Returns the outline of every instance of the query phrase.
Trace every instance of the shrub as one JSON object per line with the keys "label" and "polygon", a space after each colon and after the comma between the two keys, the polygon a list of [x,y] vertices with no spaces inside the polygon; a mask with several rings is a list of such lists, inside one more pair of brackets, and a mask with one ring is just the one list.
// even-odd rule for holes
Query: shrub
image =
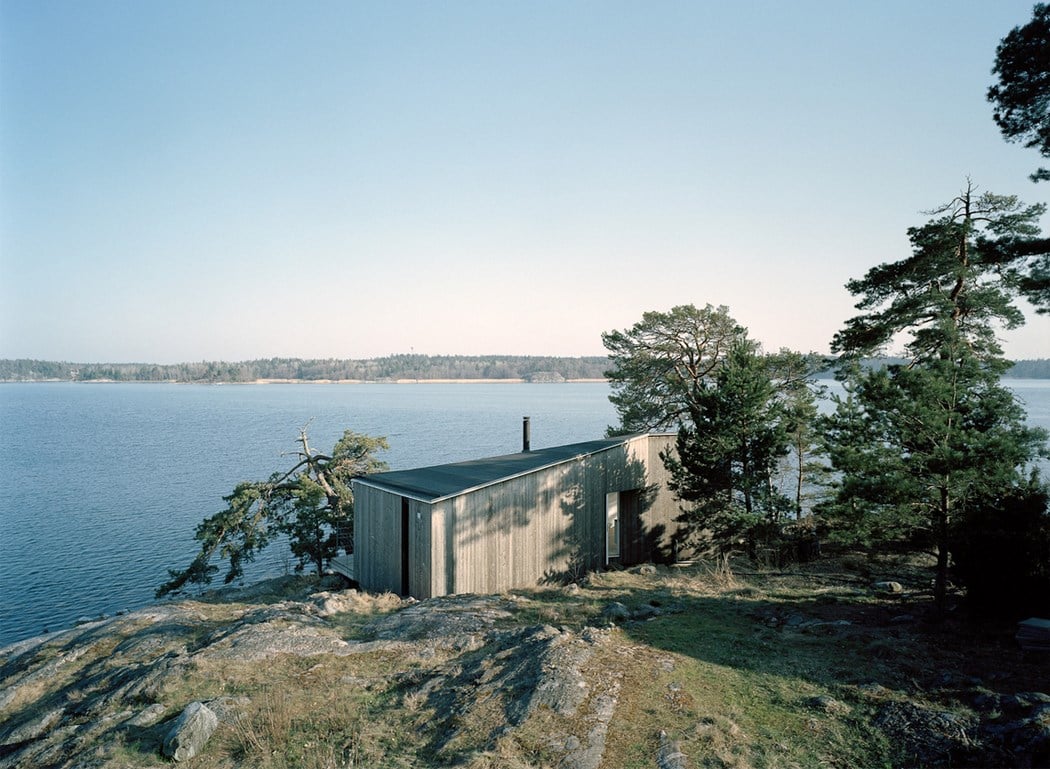
{"label": "shrub", "polygon": [[979,505],[956,524],[953,552],[957,578],[966,588],[968,602],[974,611],[982,615],[1005,617],[1038,614],[1045,616],[1050,612],[1050,515],[1048,511],[1048,488],[1034,481]]}

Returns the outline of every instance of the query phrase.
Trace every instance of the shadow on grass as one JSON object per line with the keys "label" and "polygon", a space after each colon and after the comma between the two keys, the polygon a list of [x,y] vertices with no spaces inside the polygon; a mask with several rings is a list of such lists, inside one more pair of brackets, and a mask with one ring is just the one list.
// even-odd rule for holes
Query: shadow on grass
{"label": "shadow on grass", "polygon": [[[931,594],[923,588],[883,597],[869,589],[847,584],[828,587],[829,581],[818,576],[809,586],[747,585],[699,595],[662,586],[626,589],[613,586],[593,588],[626,605],[634,618],[621,626],[630,639],[653,648],[684,655],[705,663],[776,676],[794,677],[821,687],[879,685],[908,695],[983,687],[1007,694],[1030,690],[1050,691],[1050,672],[1044,662],[1025,655],[1012,638],[1017,626],[1009,622],[990,623],[973,619],[962,609],[947,618],[934,619]],[[795,578],[805,582],[809,575]]]}

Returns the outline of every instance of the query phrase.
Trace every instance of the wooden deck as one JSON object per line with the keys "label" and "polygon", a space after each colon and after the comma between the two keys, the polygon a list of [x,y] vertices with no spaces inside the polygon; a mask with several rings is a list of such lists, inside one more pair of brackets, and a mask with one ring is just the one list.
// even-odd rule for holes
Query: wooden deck
{"label": "wooden deck", "polygon": [[333,558],[330,562],[330,567],[333,572],[340,574],[352,581],[357,581],[354,560],[354,556],[351,554]]}

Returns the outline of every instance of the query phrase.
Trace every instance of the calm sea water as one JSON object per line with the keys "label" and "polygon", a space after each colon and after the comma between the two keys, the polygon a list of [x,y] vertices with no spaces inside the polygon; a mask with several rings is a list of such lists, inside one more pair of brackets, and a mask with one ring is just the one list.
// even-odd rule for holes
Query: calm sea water
{"label": "calm sea water", "polygon": [[[202,518],[222,508],[222,498],[240,480],[264,478],[287,466],[300,428],[308,423],[312,446],[327,452],[346,428],[388,438],[392,449],[384,456],[393,470],[516,452],[521,448],[521,417],[530,415],[534,448],[597,439],[615,419],[607,384],[232,385],[102,384],[0,384],[0,645],[72,624],[79,618],[146,606],[170,569],[185,566],[196,551],[193,530]],[[1030,422],[1050,428],[1050,381],[1016,380],[1008,382],[1027,404]],[[246,575],[247,581],[285,572],[290,562],[282,548],[271,547]]]}
{"label": "calm sea water", "polygon": [[[531,441],[534,448],[597,439],[615,419],[605,383],[531,384],[297,385],[33,384],[0,384],[0,646],[44,631],[65,628],[79,618],[140,607],[151,602],[154,589],[167,579],[167,569],[186,566],[196,551],[195,524],[223,507],[222,499],[240,480],[265,478],[288,465],[301,427],[308,424],[312,447],[328,452],[345,429],[387,437],[392,449],[383,456],[393,470],[517,452],[521,448],[523,416],[531,416]],[[245,576],[249,581],[290,568],[286,550],[272,545]]]}

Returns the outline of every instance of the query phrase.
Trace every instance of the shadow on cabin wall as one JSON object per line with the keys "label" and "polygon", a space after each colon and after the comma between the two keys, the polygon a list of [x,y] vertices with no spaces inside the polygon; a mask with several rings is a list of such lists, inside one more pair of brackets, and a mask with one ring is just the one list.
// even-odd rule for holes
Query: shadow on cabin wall
{"label": "shadow on cabin wall", "polygon": [[[674,560],[674,544],[664,523],[650,524],[651,515],[661,490],[659,485],[650,483],[646,463],[630,456],[628,448],[624,446],[601,457],[605,466],[598,467],[599,456],[587,458],[591,464],[583,474],[583,480],[567,486],[562,493],[561,514],[565,519],[562,538],[551,554],[552,568],[545,572],[541,584],[560,585],[580,580],[589,572],[617,566],[630,566],[647,562],[669,563]],[[610,520],[610,505],[615,505],[615,518]]]}

